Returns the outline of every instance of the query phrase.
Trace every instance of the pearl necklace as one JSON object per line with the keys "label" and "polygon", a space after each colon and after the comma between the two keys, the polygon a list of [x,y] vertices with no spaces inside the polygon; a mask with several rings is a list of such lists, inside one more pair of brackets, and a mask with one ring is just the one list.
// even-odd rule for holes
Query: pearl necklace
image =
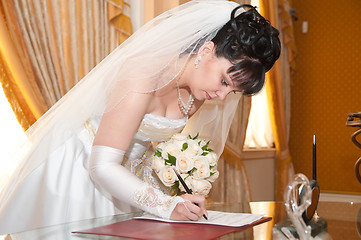
{"label": "pearl necklace", "polygon": [[193,105],[194,99],[191,93],[190,95],[187,104],[184,103],[181,97],[179,86],[177,80],[178,99],[178,105],[180,109],[181,112],[186,116],[188,116],[188,114],[191,109]]}

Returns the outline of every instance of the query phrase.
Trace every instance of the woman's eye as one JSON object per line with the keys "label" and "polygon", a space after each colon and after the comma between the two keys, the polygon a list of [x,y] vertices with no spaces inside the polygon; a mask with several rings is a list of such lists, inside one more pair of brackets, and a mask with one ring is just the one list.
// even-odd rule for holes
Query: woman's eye
{"label": "woman's eye", "polygon": [[225,79],[223,77],[222,81],[222,85],[228,86],[229,85]]}

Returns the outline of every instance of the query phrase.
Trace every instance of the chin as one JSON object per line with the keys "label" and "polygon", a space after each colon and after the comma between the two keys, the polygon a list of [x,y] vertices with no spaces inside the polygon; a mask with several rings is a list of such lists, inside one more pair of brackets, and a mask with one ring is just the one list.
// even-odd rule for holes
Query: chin
{"label": "chin", "polygon": [[198,101],[204,101],[208,99],[204,96],[202,95],[193,95],[194,99]]}

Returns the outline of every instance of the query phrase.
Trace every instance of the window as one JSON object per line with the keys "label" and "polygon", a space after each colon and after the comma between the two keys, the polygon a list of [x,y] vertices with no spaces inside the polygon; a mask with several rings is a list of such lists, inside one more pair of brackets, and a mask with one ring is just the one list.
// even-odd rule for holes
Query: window
{"label": "window", "polygon": [[[269,114],[266,91],[266,86],[259,93],[252,97],[252,104],[248,123],[245,142],[244,145],[244,149],[266,149],[273,148],[274,142]],[[251,5],[259,7],[259,0],[252,0]]]}
{"label": "window", "polygon": [[256,149],[273,148],[274,142],[271,125],[269,114],[266,91],[265,86],[261,91],[261,92],[256,95],[252,97],[252,104],[246,133],[246,137],[244,145],[244,149]]}

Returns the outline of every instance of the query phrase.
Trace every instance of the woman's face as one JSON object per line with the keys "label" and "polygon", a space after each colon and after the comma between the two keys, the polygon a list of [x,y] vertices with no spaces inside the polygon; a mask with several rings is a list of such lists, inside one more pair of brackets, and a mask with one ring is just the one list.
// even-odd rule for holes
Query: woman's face
{"label": "woman's face", "polygon": [[191,75],[191,79],[188,84],[189,88],[190,88],[193,95],[196,99],[201,101],[206,100],[217,99],[224,100],[227,95],[231,92],[235,91],[239,91],[239,88],[235,87],[227,72],[227,71],[233,64],[223,57],[220,58],[215,56],[214,51],[212,51],[208,54],[204,54],[199,62],[197,70],[194,66],[193,67]]}

